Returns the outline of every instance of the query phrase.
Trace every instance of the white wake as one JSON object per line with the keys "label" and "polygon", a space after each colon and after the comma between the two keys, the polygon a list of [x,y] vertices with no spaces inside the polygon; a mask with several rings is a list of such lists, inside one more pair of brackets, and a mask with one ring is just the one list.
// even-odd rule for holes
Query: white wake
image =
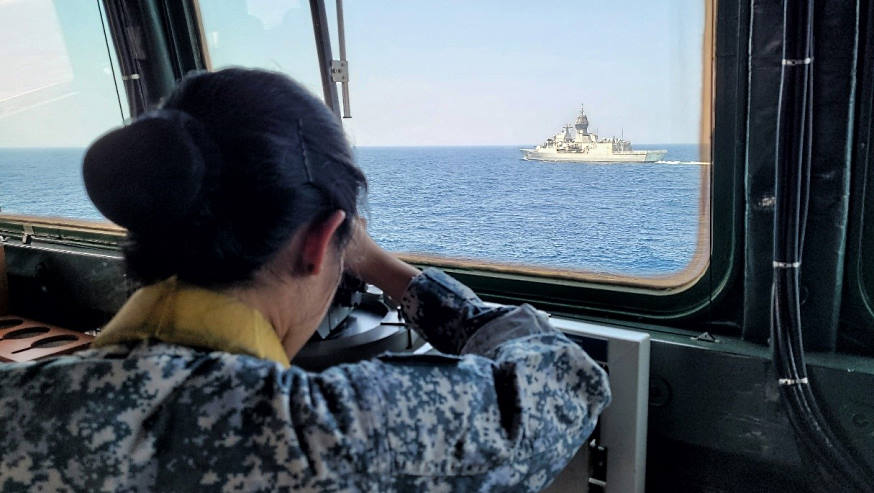
{"label": "white wake", "polygon": [[710,162],[692,161],[671,161],[659,160],[661,161],[656,161],[656,163],[661,164],[688,164],[707,165],[711,164]]}

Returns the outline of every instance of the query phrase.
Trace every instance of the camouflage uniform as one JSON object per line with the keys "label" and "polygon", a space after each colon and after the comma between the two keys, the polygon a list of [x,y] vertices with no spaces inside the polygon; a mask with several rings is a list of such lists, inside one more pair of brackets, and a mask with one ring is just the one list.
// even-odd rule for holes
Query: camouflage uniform
{"label": "camouflage uniform", "polygon": [[69,356],[29,363],[0,365],[0,491],[173,491],[177,490],[334,491],[539,491],[563,468],[594,427],[598,415],[610,398],[605,373],[578,347],[550,325],[545,315],[529,306],[488,308],[467,288],[440,271],[429,269],[412,281],[401,303],[408,319],[441,354],[412,355],[388,353],[371,360],[334,366],[318,374],[245,355],[191,348],[152,340],[88,350]]}

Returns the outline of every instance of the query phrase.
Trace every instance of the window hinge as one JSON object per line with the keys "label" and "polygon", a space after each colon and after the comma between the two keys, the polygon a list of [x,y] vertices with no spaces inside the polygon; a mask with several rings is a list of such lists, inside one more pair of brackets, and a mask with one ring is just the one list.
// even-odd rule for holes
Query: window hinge
{"label": "window hinge", "polygon": [[347,83],[349,81],[348,74],[348,62],[345,60],[331,60],[331,70],[332,78],[333,82]]}

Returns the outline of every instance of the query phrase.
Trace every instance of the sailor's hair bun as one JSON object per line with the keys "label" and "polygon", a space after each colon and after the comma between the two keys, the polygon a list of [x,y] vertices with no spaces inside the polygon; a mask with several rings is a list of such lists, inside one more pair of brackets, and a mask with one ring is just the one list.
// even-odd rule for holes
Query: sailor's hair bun
{"label": "sailor's hair bun", "polygon": [[167,97],[161,109],[143,116],[129,125],[100,137],[85,154],[83,173],[87,192],[101,213],[129,231],[122,248],[129,272],[138,280],[148,283],[174,276],[183,281],[202,286],[225,286],[247,281],[282,248],[298,229],[339,209],[346,212],[346,219],[335,235],[339,241],[349,237],[351,219],[357,215],[359,197],[367,183],[356,165],[339,120],[317,97],[283,74],[254,69],[229,68],[218,71],[189,74]]}
{"label": "sailor's hair bun", "polygon": [[162,109],[144,115],[129,125],[109,132],[95,141],[84,156],[83,175],[87,193],[99,211],[109,219],[133,232],[145,234],[159,233],[173,229],[182,223],[200,197],[208,160],[221,159],[215,145],[200,122],[187,113],[173,109]]}

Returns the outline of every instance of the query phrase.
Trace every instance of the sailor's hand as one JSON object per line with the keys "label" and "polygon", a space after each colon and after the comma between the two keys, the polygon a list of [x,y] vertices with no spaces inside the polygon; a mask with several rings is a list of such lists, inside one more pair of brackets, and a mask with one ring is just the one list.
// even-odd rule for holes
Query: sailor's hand
{"label": "sailor's hand", "polygon": [[356,217],[352,225],[352,229],[351,238],[345,249],[345,256],[344,258],[346,271],[366,281],[364,277],[366,272],[371,270],[370,265],[376,257],[382,253],[382,249],[375,243],[366,231],[366,220],[360,217]]}
{"label": "sailor's hand", "polygon": [[345,250],[345,265],[347,271],[364,281],[375,285],[396,301],[401,299],[411,278],[419,274],[419,270],[400,260],[377,245],[366,231],[366,221],[358,216],[353,223],[353,230],[351,239]]}

